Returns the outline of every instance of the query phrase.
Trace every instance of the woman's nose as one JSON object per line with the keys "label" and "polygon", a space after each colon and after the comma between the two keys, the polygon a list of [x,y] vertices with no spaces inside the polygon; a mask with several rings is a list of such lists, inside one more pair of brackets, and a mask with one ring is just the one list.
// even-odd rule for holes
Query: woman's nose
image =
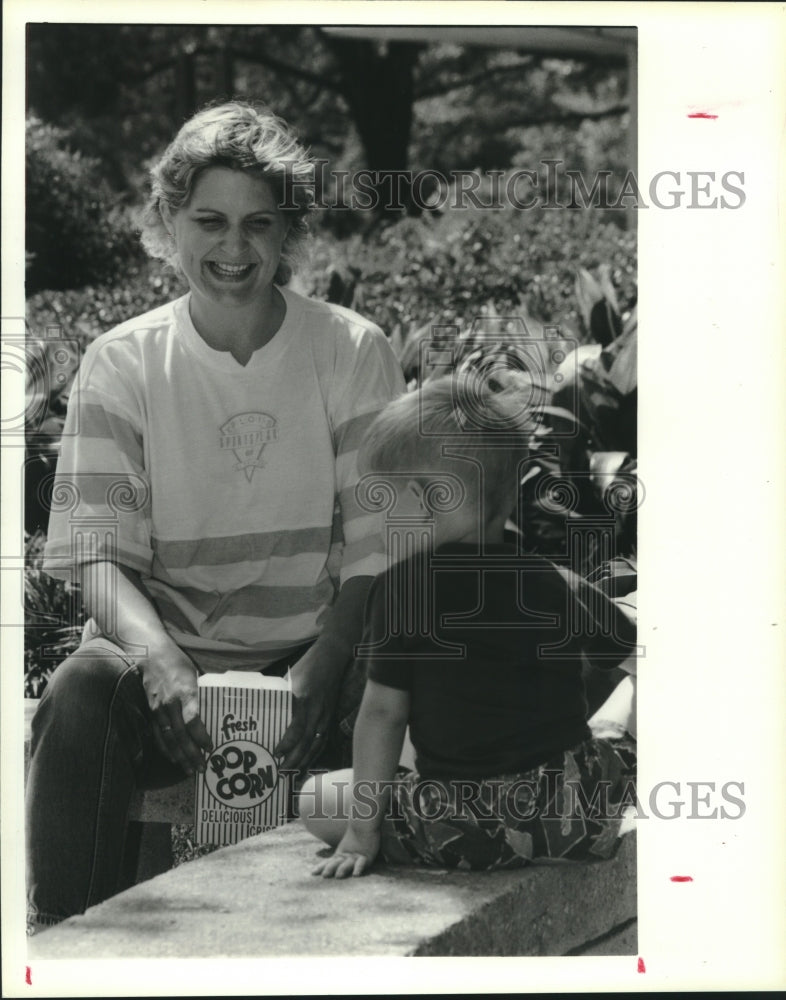
{"label": "woman's nose", "polygon": [[230,227],[225,234],[223,242],[224,248],[227,252],[239,256],[247,249],[248,244],[247,235],[242,227]]}

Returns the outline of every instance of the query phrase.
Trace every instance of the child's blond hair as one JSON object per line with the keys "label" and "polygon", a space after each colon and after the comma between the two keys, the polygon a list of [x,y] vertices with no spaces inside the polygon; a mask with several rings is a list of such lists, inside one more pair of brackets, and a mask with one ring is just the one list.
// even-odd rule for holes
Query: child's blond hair
{"label": "child's blond hair", "polygon": [[443,472],[457,474],[463,483],[476,481],[470,463],[483,469],[482,512],[485,523],[502,513],[512,514],[534,426],[531,410],[524,404],[521,386],[492,389],[492,384],[474,369],[428,381],[421,388],[398,397],[382,410],[367,431],[360,448],[359,463],[363,472],[408,474],[425,487]]}

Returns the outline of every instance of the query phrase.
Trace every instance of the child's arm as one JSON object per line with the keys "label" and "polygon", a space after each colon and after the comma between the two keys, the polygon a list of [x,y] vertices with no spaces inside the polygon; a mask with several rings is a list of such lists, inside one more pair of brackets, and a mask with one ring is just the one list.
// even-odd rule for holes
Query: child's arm
{"label": "child's arm", "polygon": [[362,875],[372,864],[379,850],[382,820],[389,801],[390,785],[398,765],[409,715],[410,696],[407,691],[377,683],[368,679],[355,728],[353,744],[353,794],[351,799],[347,829],[333,856],[317,865],[312,874],[339,878]]}

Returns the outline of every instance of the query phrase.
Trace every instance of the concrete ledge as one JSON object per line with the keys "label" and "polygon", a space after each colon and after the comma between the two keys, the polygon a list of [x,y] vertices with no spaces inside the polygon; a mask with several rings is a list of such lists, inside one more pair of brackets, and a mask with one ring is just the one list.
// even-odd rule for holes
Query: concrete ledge
{"label": "concrete ledge", "polygon": [[515,872],[475,873],[378,866],[366,877],[338,882],[309,875],[320,846],[297,822],[218,851],[147,881],[29,940],[30,958],[186,958],[291,956],[463,956],[609,954],[603,948],[619,948],[618,954],[635,954],[636,880],[635,834],[626,835],[614,860],[593,863],[535,866]]}

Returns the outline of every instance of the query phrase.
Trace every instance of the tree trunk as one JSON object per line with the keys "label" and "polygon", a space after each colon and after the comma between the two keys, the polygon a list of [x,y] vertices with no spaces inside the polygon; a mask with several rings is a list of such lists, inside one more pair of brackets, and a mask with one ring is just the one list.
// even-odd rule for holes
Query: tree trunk
{"label": "tree trunk", "polygon": [[340,91],[347,103],[365,151],[367,166],[376,176],[372,185],[376,195],[375,211],[384,215],[417,211],[412,199],[410,178],[407,171],[414,102],[414,68],[422,45],[397,42],[386,43],[323,36],[338,64]]}
{"label": "tree trunk", "polygon": [[216,56],[217,62],[217,87],[221,96],[229,101],[234,95],[234,61],[232,52],[225,44],[218,49]]}
{"label": "tree trunk", "polygon": [[197,108],[197,97],[195,71],[195,56],[193,52],[181,50],[178,54],[176,60],[176,79],[177,111],[180,120],[179,124],[184,122],[194,114]]}

